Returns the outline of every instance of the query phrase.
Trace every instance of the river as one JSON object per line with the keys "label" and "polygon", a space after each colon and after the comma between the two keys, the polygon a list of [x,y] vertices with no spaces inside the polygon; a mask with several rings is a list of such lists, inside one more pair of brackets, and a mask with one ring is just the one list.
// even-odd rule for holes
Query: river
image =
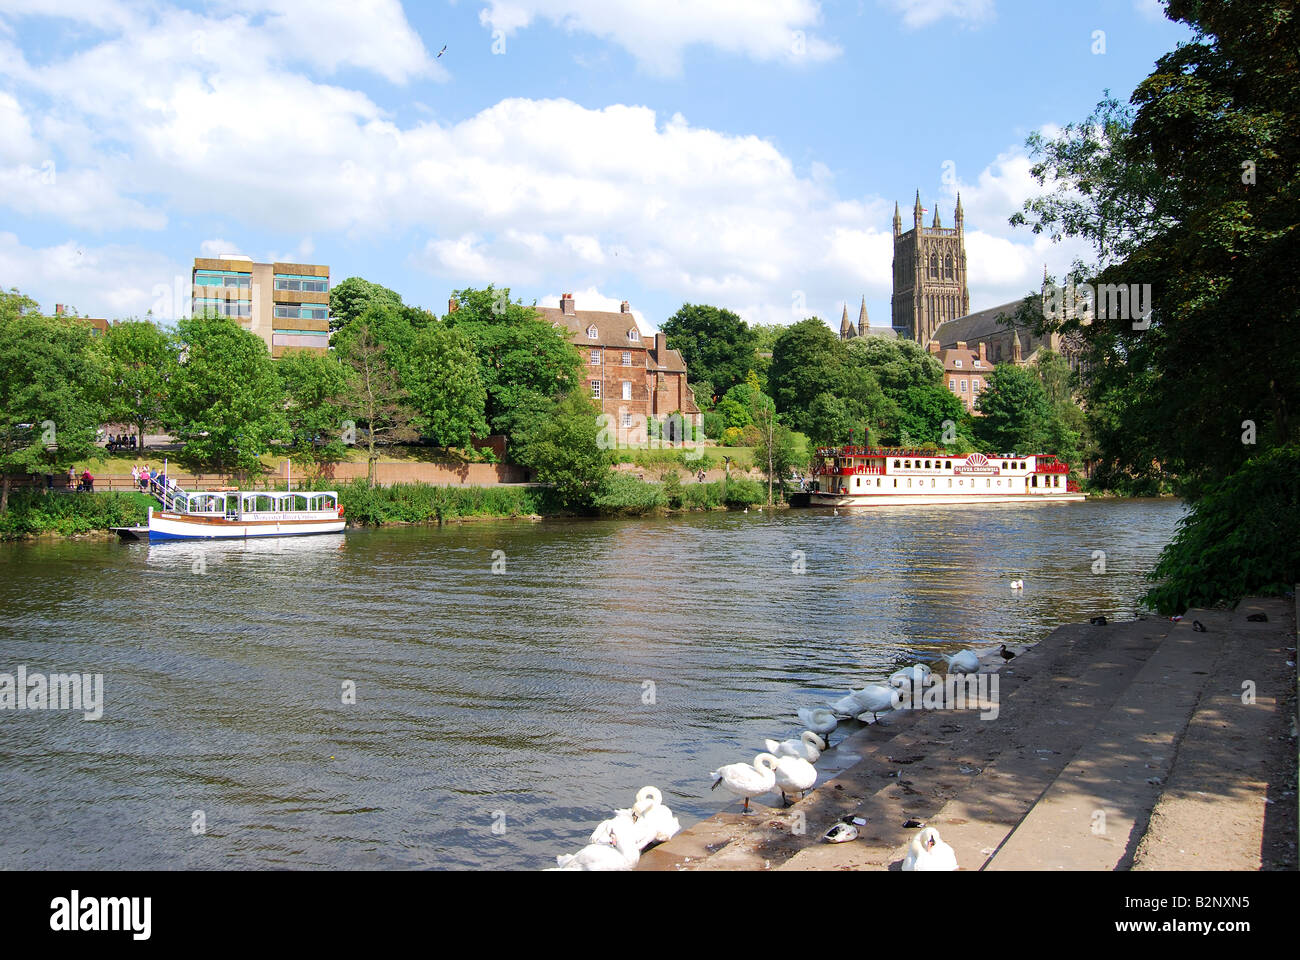
{"label": "river", "polygon": [[[1167,500],[897,509],[836,516],[820,510],[702,514],[641,520],[512,522],[359,530],[331,537],[221,544],[46,541],[0,545],[0,671],[102,673],[104,716],[87,722],[78,711],[0,710],[0,864],[12,868],[540,868],[578,847],[610,808],[629,806],[636,788],[653,782],[686,825],[719,810],[728,798],[709,790],[708,772],[720,763],[752,759],[766,736],[797,736],[796,707],[815,705],[911,661],[970,644],[1033,642],[1066,621],[1134,617],[1143,579],[1185,508]],[[1023,594],[1008,589],[1012,577],[1025,579]]]}

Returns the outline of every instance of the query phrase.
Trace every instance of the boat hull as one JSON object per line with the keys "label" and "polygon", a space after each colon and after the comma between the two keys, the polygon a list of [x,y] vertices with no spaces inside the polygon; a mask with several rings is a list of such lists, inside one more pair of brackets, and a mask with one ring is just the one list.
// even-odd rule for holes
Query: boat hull
{"label": "boat hull", "polygon": [[954,494],[863,494],[857,495],[814,492],[809,495],[810,506],[856,507],[954,505],[976,505],[998,503],[1050,503],[1079,502],[1086,499],[1086,494],[1062,491],[1058,493],[1028,494],[992,494],[988,495]]}
{"label": "boat hull", "polygon": [[203,539],[244,539],[258,537],[300,536],[343,532],[347,521],[333,515],[318,519],[241,521],[236,519],[187,517],[164,514],[150,514],[148,526],[148,538],[150,542]]}

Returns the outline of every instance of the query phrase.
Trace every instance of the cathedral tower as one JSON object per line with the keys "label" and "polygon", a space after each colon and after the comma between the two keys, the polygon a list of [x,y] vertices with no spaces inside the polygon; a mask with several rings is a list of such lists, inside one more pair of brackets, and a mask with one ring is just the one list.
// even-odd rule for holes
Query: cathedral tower
{"label": "cathedral tower", "polygon": [[943,228],[936,207],[932,226],[927,228],[922,224],[923,211],[918,190],[913,211],[913,228],[905,233],[901,233],[901,219],[897,203],[893,223],[894,250],[893,267],[892,326],[899,337],[925,345],[942,322],[969,314],[966,257],[964,247],[964,214],[958,193],[953,228]]}

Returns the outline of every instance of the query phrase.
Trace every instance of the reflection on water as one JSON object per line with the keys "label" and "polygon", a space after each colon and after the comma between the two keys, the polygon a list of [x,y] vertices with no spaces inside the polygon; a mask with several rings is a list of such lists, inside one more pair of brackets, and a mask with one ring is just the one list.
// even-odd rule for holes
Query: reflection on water
{"label": "reflection on water", "polygon": [[[706,774],[720,763],[752,758],[766,736],[797,734],[795,710],[956,644],[1030,641],[1065,621],[1133,616],[1142,578],[1183,510],[1171,501],[891,510],[836,516],[819,511],[706,515],[638,521],[486,523],[241,542],[138,544],[63,542],[0,546],[0,668],[104,673],[106,706],[98,723],[56,712],[0,712],[0,849],[8,862],[52,867],[541,867],[582,840],[598,820],[653,782],[687,824],[720,808]],[[1106,551],[1106,575],[1092,574],[1094,550]],[[192,833],[194,811],[204,811],[207,834]],[[491,572],[497,550],[504,553],[505,573]],[[1008,590],[1011,577],[1025,578],[1023,595]],[[502,810],[506,832],[492,832]]]}

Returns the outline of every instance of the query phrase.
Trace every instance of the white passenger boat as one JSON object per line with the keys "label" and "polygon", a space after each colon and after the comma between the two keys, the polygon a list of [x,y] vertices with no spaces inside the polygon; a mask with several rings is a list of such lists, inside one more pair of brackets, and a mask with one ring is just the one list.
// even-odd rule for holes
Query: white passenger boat
{"label": "white passenger boat", "polygon": [[343,532],[346,523],[343,508],[335,491],[214,491],[188,492],[173,490],[164,495],[161,509],[149,508],[148,537],[151,542],[180,539],[215,539],[292,536]]}
{"label": "white passenger boat", "polygon": [[970,453],[956,455],[939,450],[845,446],[818,449],[809,504],[816,506],[936,505],[943,504],[1024,502],[1069,502],[1087,499],[1069,479],[1069,466],[1050,454],[1023,455]]}

